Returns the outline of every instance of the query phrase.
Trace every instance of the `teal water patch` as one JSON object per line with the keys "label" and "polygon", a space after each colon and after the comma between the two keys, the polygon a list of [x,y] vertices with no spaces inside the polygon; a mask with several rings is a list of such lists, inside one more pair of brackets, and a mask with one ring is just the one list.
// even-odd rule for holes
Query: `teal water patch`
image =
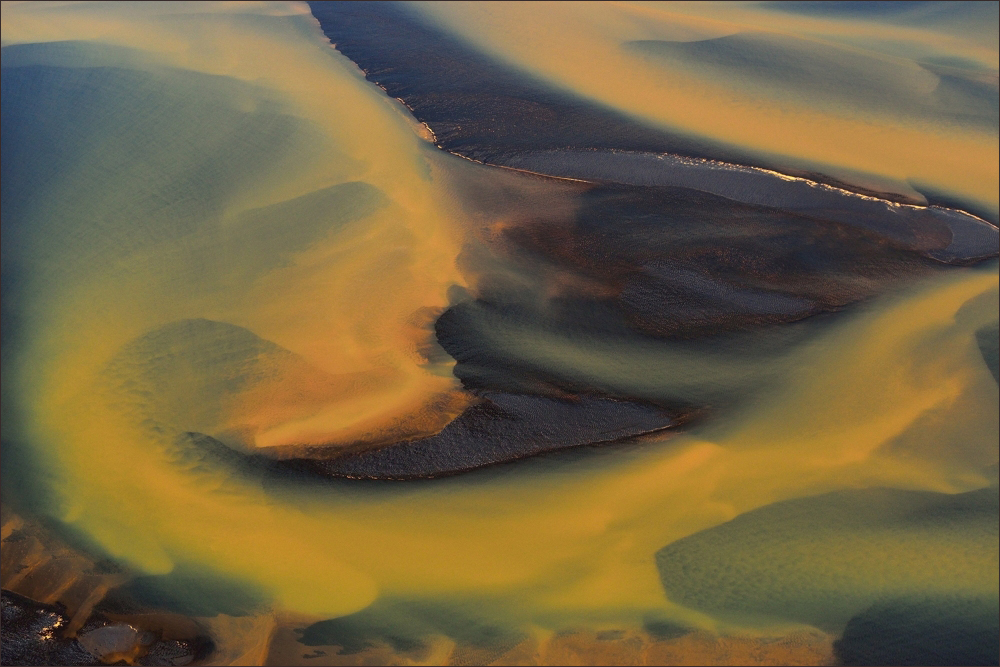
{"label": "teal water patch", "polygon": [[47,42],[15,44],[3,47],[3,67],[45,66],[71,68],[100,67],[115,67],[127,63],[136,66],[155,66],[155,60],[148,54],[136,49],[115,45],[76,40],[64,40]]}
{"label": "teal water patch", "polygon": [[851,617],[884,598],[923,595],[994,595],[998,579],[998,496],[996,487],[956,495],[886,489],[852,490],[775,503],[741,515],[729,522],[676,541],[656,553],[656,562],[668,598],[691,608],[736,620],[777,620],[807,623],[838,634]]}
{"label": "teal water patch", "polygon": [[63,67],[32,65],[3,68],[3,181],[4,247],[21,262],[30,262],[61,275],[132,254],[159,243],[186,236],[220,215],[231,198],[273,173],[308,131],[301,119],[282,113],[276,102],[264,98],[252,87],[230,79],[177,70],[142,71],[115,67]]}
{"label": "teal water patch", "polygon": [[842,665],[1000,665],[1000,634],[998,598],[939,597],[939,598],[891,600],[874,605],[849,621],[842,637],[834,643],[834,652]]}
{"label": "teal water patch", "polygon": [[976,341],[984,361],[995,379],[1000,383],[1000,322],[995,322],[981,328],[976,331]]}
{"label": "teal water patch", "polygon": [[106,270],[122,259],[154,249],[181,276],[202,291],[253,278],[288,261],[288,257],[349,222],[366,217],[387,204],[388,198],[374,186],[358,182],[342,183],[226,219],[231,204],[258,185],[285,178],[307,157],[317,154],[334,155],[347,172],[358,164],[320,136],[309,122],[289,113],[277,94],[237,80],[145,63],[141,52],[76,42],[4,46],[2,77],[3,250],[5,298],[30,287],[51,287],[67,276],[80,277]]}
{"label": "teal water patch", "polygon": [[202,566],[180,564],[167,575],[138,576],[120,587],[111,590],[96,610],[111,613],[134,613],[151,609],[176,613],[189,616],[210,617],[222,614],[233,616],[246,616],[260,613],[270,606],[270,597],[264,590],[247,581],[231,577]]}

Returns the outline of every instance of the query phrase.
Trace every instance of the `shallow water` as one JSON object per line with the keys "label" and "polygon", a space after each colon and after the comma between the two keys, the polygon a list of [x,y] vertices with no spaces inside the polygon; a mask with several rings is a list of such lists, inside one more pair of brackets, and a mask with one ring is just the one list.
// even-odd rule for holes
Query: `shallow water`
{"label": "shallow water", "polygon": [[[137,576],[108,597],[197,617],[292,614],[305,629],[300,644],[360,651],[373,641],[403,653],[440,642],[509,649],[530,637],[562,632],[638,632],[672,638],[696,630],[758,636],[816,628],[854,643],[859,617],[928,597],[990,611],[997,589],[995,486],[998,406],[995,353],[998,275],[995,246],[995,227],[959,212],[994,236],[958,262],[933,256],[957,239],[915,224],[880,236],[878,225],[807,216],[780,197],[763,202],[695,188],[682,160],[670,164],[680,182],[603,185],[544,178],[464,161],[433,146],[426,129],[331,46],[303,4],[113,5],[5,6],[3,90],[3,378],[4,502],[62,525]],[[948,158],[920,158],[911,176],[986,202],[995,145],[969,130],[928,131],[922,151],[945,145]],[[830,132],[795,155],[900,179],[896,139],[918,129],[901,125],[871,160],[839,163],[832,138],[856,121],[829,121]],[[429,477],[521,457],[517,462],[439,479],[364,481],[348,477]],[[529,459],[539,450],[620,440],[641,432],[640,438]],[[373,474],[337,461],[344,451],[374,460]],[[383,445],[401,441],[410,454],[379,464]],[[811,109],[796,116],[806,130],[829,120]],[[482,7],[462,6],[445,23],[454,28]],[[755,129],[742,136],[754,151],[769,134]],[[220,637],[263,630],[229,627],[217,617]],[[593,22],[611,8],[581,10],[579,21]],[[547,24],[533,20],[520,45]],[[324,475],[302,462],[329,461]],[[959,153],[960,176],[944,174]],[[982,60],[980,46],[955,51]],[[542,70],[555,62],[530,50]],[[663,11],[632,6],[629,16]]]}

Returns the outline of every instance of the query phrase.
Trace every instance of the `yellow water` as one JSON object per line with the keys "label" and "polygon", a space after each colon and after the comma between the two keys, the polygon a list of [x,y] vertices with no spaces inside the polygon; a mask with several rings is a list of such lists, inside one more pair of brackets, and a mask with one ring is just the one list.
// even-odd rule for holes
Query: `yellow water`
{"label": "yellow water", "polygon": [[[279,609],[327,617],[359,611],[381,595],[494,595],[534,618],[633,618],[652,608],[704,626],[714,622],[666,601],[654,566],[653,552],[672,541],[774,501],[838,489],[877,486],[957,492],[988,485],[981,469],[996,461],[997,387],[975,345],[974,331],[996,318],[997,265],[955,271],[867,305],[787,356],[767,362],[778,381],[740,409],[662,443],[650,443],[619,458],[584,459],[559,468],[524,466],[511,473],[359,491],[340,486],[279,494],[219,472],[192,473],[169,464],[163,445],[96,392],[101,368],[127,341],[180,318],[204,318],[237,324],[297,354],[323,377],[350,378],[351,393],[324,393],[325,382],[273,409],[254,396],[238,398],[232,415],[258,415],[250,443],[266,447],[306,440],[343,442],[374,432],[417,432],[436,428],[425,407],[458,389],[447,364],[428,364],[419,351],[432,338],[426,323],[447,304],[447,288],[464,282],[455,262],[465,238],[461,211],[413,122],[329,45],[302,6],[273,3],[116,6],[4,5],[3,43],[76,39],[137,48],[148,60],[118,63],[138,69],[168,65],[252,83],[309,126],[319,142],[289,159],[284,177],[239,192],[218,224],[236,224],[240,213],[351,180],[369,183],[387,195],[387,206],[298,253],[290,261],[253,279],[242,278],[239,255],[221,256],[217,284],[196,292],[172,262],[177,252],[211,240],[207,227],[115,262],[90,266],[72,281],[38,283],[39,304],[17,377],[29,408],[26,431],[57,477],[62,519],[91,536],[107,551],[149,574],[168,573],[179,562],[197,563],[253,583],[272,593]],[[851,155],[851,166],[900,177],[902,166],[984,198],[996,163],[983,157],[997,147],[970,137],[823,119],[804,109],[789,116],[778,147],[769,143],[776,120],[761,108],[740,131],[747,142],[829,162]],[[649,395],[697,378],[734,376],[760,369],[760,360],[725,361],[661,348],[599,348],[553,335],[543,339],[511,332],[493,342],[554,371],[571,366],[589,378]],[[463,6],[454,16],[493,11],[490,25],[523,27],[528,58],[554,68],[556,59],[529,40],[565,11],[550,5],[531,23],[520,5],[502,17],[494,10]],[[840,139],[858,130],[884,137],[883,149],[855,152]],[[728,115],[704,115],[714,135],[728,139]],[[581,21],[594,22],[616,7],[581,10]],[[593,77],[636,86],[632,100],[645,88],[630,76]],[[600,58],[560,58],[583,72]],[[906,143],[918,133],[923,143],[919,160]],[[604,74],[628,70],[622,63],[600,65]],[[694,102],[684,112],[694,118],[707,108]],[[567,26],[551,43],[575,39]],[[946,149],[930,160],[928,142]]]}

